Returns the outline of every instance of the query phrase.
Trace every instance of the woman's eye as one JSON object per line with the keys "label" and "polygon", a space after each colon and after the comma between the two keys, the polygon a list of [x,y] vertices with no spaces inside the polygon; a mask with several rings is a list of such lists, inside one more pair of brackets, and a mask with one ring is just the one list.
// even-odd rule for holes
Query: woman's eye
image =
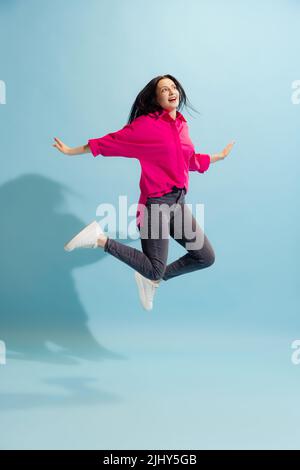
{"label": "woman's eye", "polygon": [[[168,89],[165,88],[161,90],[163,91],[161,92],[164,92]],[[171,86],[175,89],[177,89],[177,87],[175,85]]]}

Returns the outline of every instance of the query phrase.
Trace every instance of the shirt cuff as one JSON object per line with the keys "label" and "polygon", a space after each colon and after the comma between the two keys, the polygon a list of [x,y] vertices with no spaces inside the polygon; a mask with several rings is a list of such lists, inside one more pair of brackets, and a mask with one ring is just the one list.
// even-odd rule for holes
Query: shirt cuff
{"label": "shirt cuff", "polygon": [[100,154],[99,147],[97,143],[97,139],[89,139],[88,142],[88,144],[90,148],[91,152],[94,157],[98,156]]}
{"label": "shirt cuff", "polygon": [[210,165],[210,155],[208,154],[202,154],[201,157],[201,173],[207,171]]}

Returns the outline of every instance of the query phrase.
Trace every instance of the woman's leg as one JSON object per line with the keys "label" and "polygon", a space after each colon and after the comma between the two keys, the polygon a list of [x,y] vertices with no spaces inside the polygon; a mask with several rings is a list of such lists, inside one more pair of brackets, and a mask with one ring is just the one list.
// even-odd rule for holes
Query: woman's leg
{"label": "woman's leg", "polygon": [[178,276],[211,266],[215,260],[215,256],[214,251],[208,239],[192,214],[188,206],[184,202],[179,204],[179,211],[175,212],[170,221],[170,235],[181,245],[187,249],[188,253],[168,265],[162,278],[165,281]]}
{"label": "woman's leg", "polygon": [[[148,226],[148,230],[147,232],[142,228],[140,229],[141,237],[142,251],[126,245],[114,239],[108,238],[103,250],[109,253],[115,257],[128,265],[150,280],[157,281],[161,279],[166,269],[168,254],[169,239],[163,236],[167,231],[169,234],[169,225],[168,220],[164,217],[159,217],[159,229],[158,238],[152,238],[150,230],[151,224],[151,211],[149,208],[147,212],[145,209],[144,227]],[[143,236],[149,232],[149,235]]]}

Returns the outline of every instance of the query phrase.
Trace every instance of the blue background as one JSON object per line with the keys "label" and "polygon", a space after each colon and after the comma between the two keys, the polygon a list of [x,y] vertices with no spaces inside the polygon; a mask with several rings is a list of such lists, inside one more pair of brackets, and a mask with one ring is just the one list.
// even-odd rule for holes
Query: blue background
{"label": "blue background", "polygon": [[[0,365],[0,447],[4,449],[179,449],[300,448],[299,405],[300,367],[291,362],[291,342],[300,337],[299,306],[299,145],[300,105],[292,104],[292,82],[300,78],[299,39],[300,2],[296,0],[208,1],[166,1],[0,0],[0,79],[6,83],[6,105],[0,105],[1,162],[0,183],[1,224],[0,337],[7,344],[7,365]],[[147,313],[140,306],[132,269],[101,250],[63,251],[63,244],[95,217],[96,207],[103,202],[118,204],[119,195],[128,195],[129,204],[138,202],[140,169],[138,161],[124,158],[95,158],[90,154],[68,158],[51,146],[55,135],[71,146],[83,145],[91,138],[122,128],[137,94],[154,75],[173,74],[181,82],[190,101],[200,114],[183,109],[196,150],[201,153],[220,152],[231,139],[237,141],[228,159],[212,164],[206,174],[191,173],[187,203],[205,203],[205,231],[215,250],[216,262],[210,268],[170,280],[158,289],[153,310]],[[169,254],[170,262],[185,253],[184,249],[171,239]],[[124,241],[140,250],[140,240]]]}

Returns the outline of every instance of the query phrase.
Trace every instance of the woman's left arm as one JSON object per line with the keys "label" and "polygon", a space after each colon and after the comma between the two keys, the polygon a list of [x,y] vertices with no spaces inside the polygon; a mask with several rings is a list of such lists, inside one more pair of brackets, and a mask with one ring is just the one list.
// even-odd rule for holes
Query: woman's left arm
{"label": "woman's left arm", "polygon": [[210,163],[213,163],[217,161],[222,160],[226,157],[227,157],[235,143],[235,141],[231,141],[220,153],[210,155]]}

